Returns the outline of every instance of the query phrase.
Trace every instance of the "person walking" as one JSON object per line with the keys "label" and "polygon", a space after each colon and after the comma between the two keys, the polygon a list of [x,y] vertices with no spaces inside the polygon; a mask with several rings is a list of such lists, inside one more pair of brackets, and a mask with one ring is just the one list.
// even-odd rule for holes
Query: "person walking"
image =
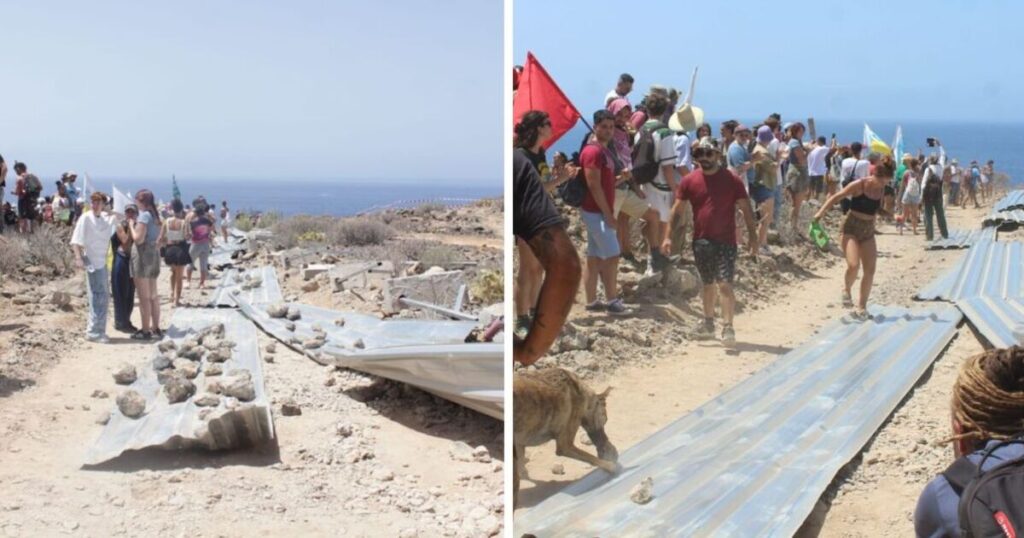
{"label": "person walking", "polygon": [[[714,312],[717,296],[721,294],[721,309],[723,321],[722,342],[729,347],[735,343],[735,331],[733,327],[735,297],[732,287],[737,256],[736,220],[735,216],[737,208],[741,211],[748,231],[748,245],[751,255],[756,257],[758,241],[753,212],[744,182],[721,164],[723,154],[713,139],[706,137],[700,141],[693,155],[700,167],[681,180],[672,209],[673,223],[683,215],[683,203],[689,202],[693,207],[694,227],[692,248],[695,261],[702,284],[703,318],[691,334],[692,338],[704,340],[715,337]],[[663,252],[672,252],[672,239],[669,235],[662,246]]]}
{"label": "person walking", "polygon": [[106,256],[111,236],[117,224],[117,218],[103,210],[107,199],[102,193],[96,192],[90,196],[91,212],[79,219],[72,234],[70,242],[74,251],[76,266],[86,272],[86,282],[88,294],[89,311],[86,335],[88,341],[99,343],[109,343],[106,333],[106,325],[109,302],[109,291],[108,287],[109,277],[106,265]]}
{"label": "person walking", "polygon": [[130,274],[131,247],[133,242],[132,235],[132,229],[138,217],[138,210],[136,205],[128,204],[124,209],[125,220],[117,225],[110,239],[111,247],[114,252],[111,275],[111,287],[114,306],[115,330],[124,333],[133,334],[139,330],[131,323],[131,315],[134,308],[135,296],[135,287]]}
{"label": "person walking", "polygon": [[[209,265],[208,261],[217,232],[214,219],[210,216],[208,202],[202,197],[198,197],[193,202],[193,213],[191,217],[185,218],[191,240],[191,245],[189,249],[189,256],[193,262],[199,262],[200,280],[199,285],[200,289],[205,289],[205,284],[209,274]],[[193,266],[189,265],[186,276],[187,280],[191,282]]]}
{"label": "person walking", "polygon": [[885,189],[895,172],[895,164],[891,156],[885,155],[880,158],[873,174],[861,179],[856,179],[837,193],[827,199],[814,216],[813,221],[818,222],[834,204],[845,198],[851,198],[849,208],[841,223],[841,243],[847,261],[842,298],[843,307],[850,308],[854,307],[851,295],[851,288],[857,278],[858,270],[864,268],[860,286],[860,294],[857,306],[852,315],[853,319],[867,320],[867,305],[876,268],[877,250],[875,235],[876,215],[881,212]]}
{"label": "person walking", "polygon": [[[620,248],[620,259],[638,269],[642,263],[634,256],[631,236],[632,220],[641,218],[644,222],[642,229],[650,251],[647,270],[651,272],[658,263],[656,251],[658,227],[658,212],[650,206],[645,193],[635,182],[632,177],[633,159],[633,138],[629,121],[631,115],[628,101],[620,98],[612,101],[607,108],[615,116],[615,128],[609,150],[616,166],[616,190],[613,210],[617,219],[617,235]],[[656,104],[664,98],[647,96],[644,101],[651,99]]]}
{"label": "person walking", "polygon": [[[648,221],[648,238],[650,250],[650,257],[645,276],[654,276],[666,263],[657,248],[669,233],[668,227],[673,200],[673,196],[678,184],[675,165],[677,156],[675,145],[675,134],[661,119],[669,108],[669,99],[657,94],[648,95],[648,111],[651,117],[636,135],[634,150],[639,151],[643,149],[640,144],[644,136],[651,136],[652,156],[657,170],[653,178],[641,186],[646,202],[657,215],[654,221]],[[628,238],[629,234],[620,229],[620,237]]]}
{"label": "person walking", "polygon": [[185,267],[191,263],[191,258],[189,254],[189,228],[186,224],[183,204],[178,198],[171,202],[172,215],[163,221],[161,232],[158,242],[162,247],[164,262],[171,268],[171,298],[175,308],[180,305]]}
{"label": "person walking", "polygon": [[950,176],[950,189],[947,201],[947,206],[951,207],[960,205],[960,188],[963,175],[963,170],[959,165],[957,159],[952,159],[951,164],[948,171]]}
{"label": "person walking", "polygon": [[788,168],[786,174],[786,187],[791,197],[792,205],[790,216],[791,229],[794,235],[800,235],[799,224],[800,209],[810,187],[808,168],[808,155],[801,140],[805,130],[803,123],[797,122],[790,125],[787,131],[790,137],[787,144],[788,150]]}
{"label": "person walking", "polygon": [[904,222],[910,224],[914,235],[918,235],[918,221],[920,214],[920,206],[922,199],[923,191],[919,173],[919,163],[912,157],[907,164],[901,183],[902,190],[901,195],[902,211]]}
{"label": "person walking", "polygon": [[[602,108],[593,114],[595,142],[588,143],[580,152],[580,160],[588,190],[580,209],[580,214],[587,231],[587,258],[584,284],[587,310],[595,312],[604,311],[614,315],[625,314],[629,312],[618,295],[617,278],[620,249],[617,236],[617,222],[614,215],[615,193],[615,180],[613,159],[607,147],[614,133],[614,115]],[[597,297],[599,279],[604,286],[606,302],[600,301]]]}
{"label": "person walking", "polygon": [[222,201],[222,205],[220,209],[220,225],[224,242],[227,243],[229,238],[229,232],[232,222],[231,214],[226,201]]}
{"label": "person walking", "polygon": [[130,266],[138,296],[142,327],[130,337],[136,340],[148,340],[154,337],[163,338],[163,332],[160,328],[160,305],[157,282],[160,270],[160,258],[157,244],[161,227],[161,220],[156,207],[153,194],[149,189],[143,189],[136,193],[135,201],[139,209],[139,215],[132,229],[132,246]]}
{"label": "person walking", "polygon": [[942,200],[942,182],[944,166],[944,153],[941,157],[933,154],[929,158],[929,163],[923,172],[922,181],[923,190],[922,199],[924,207],[925,231],[926,239],[931,242],[934,238],[933,223],[933,215],[937,221],[940,233],[943,238],[949,238]]}
{"label": "person walking", "polygon": [[827,145],[825,136],[819,136],[816,140],[816,146],[809,152],[807,160],[808,164],[809,182],[809,197],[814,199],[819,200],[825,191],[825,178],[828,172],[828,166],[827,157],[832,149]]}
{"label": "person walking", "polygon": [[757,142],[752,154],[752,159],[754,167],[753,181],[749,186],[749,194],[756,206],[758,219],[758,243],[763,254],[769,254],[767,240],[768,229],[773,220],[775,208],[774,201],[774,193],[777,186],[777,171],[778,163],[768,148],[774,138],[771,128],[765,124],[757,129]]}
{"label": "person walking", "polygon": [[17,205],[19,221],[19,231],[24,234],[32,233],[34,224],[38,217],[37,205],[39,197],[42,191],[42,185],[37,176],[28,172],[26,163],[16,161],[14,168],[17,178],[15,189],[12,193],[17,197]]}

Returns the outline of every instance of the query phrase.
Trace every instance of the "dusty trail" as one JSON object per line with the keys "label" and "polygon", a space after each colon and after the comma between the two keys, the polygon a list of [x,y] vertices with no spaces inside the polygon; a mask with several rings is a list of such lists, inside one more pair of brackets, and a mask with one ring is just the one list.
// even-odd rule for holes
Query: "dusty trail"
{"label": "dusty trail", "polygon": [[[694,315],[673,306],[640,306],[639,316],[679,327],[637,353],[651,357],[633,364],[602,358],[584,364],[594,388],[614,387],[608,401],[609,421],[605,429],[621,452],[772,362],[776,354],[785,353],[810,338],[822,326],[846,313],[839,300],[845,263],[835,258],[830,265],[813,270],[810,275],[771,293],[767,302],[737,294],[748,307],[736,317],[737,349],[726,349],[717,342],[692,342],[682,337]],[[951,450],[930,444],[948,432],[948,395],[961,360],[982,348],[964,325],[953,343],[866,448],[871,465],[861,465],[859,457],[846,468],[824,497],[832,504],[819,531],[821,536],[905,536],[913,533],[910,517],[923,484],[950,462]],[[925,251],[923,235],[898,235],[893,225],[881,225],[878,243],[880,256],[870,303],[907,306],[924,306],[910,299],[915,291],[956,261],[962,251]],[[535,482],[523,481],[518,514],[591,470],[586,464],[555,456],[552,443],[528,450],[530,476]],[[591,316],[577,307],[570,320],[582,327],[609,328],[623,323],[632,330],[643,331],[646,322]],[[950,228],[976,228],[987,210],[952,210],[948,216]],[[544,360],[546,364],[559,366],[560,354]],[[829,504],[819,502],[818,520]],[[573,359],[570,367],[580,367]]]}
{"label": "dusty trail", "polygon": [[[75,295],[75,309],[67,313],[47,306],[15,306],[10,298],[0,297],[0,515],[0,536],[406,536],[487,536],[500,532],[503,509],[503,423],[410,387],[348,371],[322,367],[280,345],[263,367],[277,435],[277,445],[219,453],[146,451],[132,453],[93,469],[80,466],[87,448],[100,433],[96,418],[112,407],[119,389],[109,373],[123,361],[138,363],[149,354],[146,346],[111,331],[112,345],[83,343],[85,308],[80,275],[67,280]],[[304,283],[298,273],[277,268],[284,294],[314,305],[345,310],[370,308],[348,294],[299,290]],[[34,355],[25,340],[39,340],[48,348],[63,346],[67,351],[45,357]],[[162,323],[166,328],[171,316],[165,271],[158,282],[163,298]],[[280,403],[289,398],[302,407],[300,416],[282,416]],[[27,291],[29,287],[8,279],[1,290],[13,295]],[[202,303],[202,292],[186,289],[186,301]],[[261,351],[271,341],[260,332]],[[107,392],[108,398],[91,397],[96,390]]]}

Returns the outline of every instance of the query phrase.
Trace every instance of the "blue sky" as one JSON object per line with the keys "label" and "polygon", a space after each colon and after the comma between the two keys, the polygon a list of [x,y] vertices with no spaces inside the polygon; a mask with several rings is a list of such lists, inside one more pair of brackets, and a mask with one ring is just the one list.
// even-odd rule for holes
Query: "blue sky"
{"label": "blue sky", "polygon": [[1024,48],[1024,35],[1018,29],[1024,14],[1024,4],[1003,0],[984,2],[950,1],[887,1],[791,3],[742,1],[716,2],[679,2],[652,0],[631,6],[624,2],[572,0],[560,1],[516,0],[514,5],[513,62],[523,64],[527,50],[532,51],[587,119],[601,104],[621,72],[630,72],[637,81],[630,100],[636,104],[652,83],[686,89],[694,65],[701,66],[694,101],[711,118],[761,119],[775,111],[787,117],[858,120],[909,120],[1018,122],[1024,120],[1024,64],[1019,57]]}
{"label": "blue sky", "polygon": [[348,2],[200,1],[152,2],[59,0],[5,4],[3,15],[3,106],[0,112],[0,152],[9,163],[22,159],[37,173],[50,177],[66,169],[86,170],[94,177],[190,177],[367,179],[388,178],[492,182],[499,185],[502,177],[502,2],[468,0]]}

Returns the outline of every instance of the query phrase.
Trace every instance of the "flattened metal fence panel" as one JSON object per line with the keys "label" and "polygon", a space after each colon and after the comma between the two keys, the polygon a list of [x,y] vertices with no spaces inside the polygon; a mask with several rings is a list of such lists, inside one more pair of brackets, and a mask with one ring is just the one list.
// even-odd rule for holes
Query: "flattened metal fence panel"
{"label": "flattened metal fence panel", "polygon": [[996,229],[991,227],[974,230],[951,230],[948,238],[938,238],[925,244],[926,250],[952,249],[958,249],[969,248],[974,244],[983,241],[994,241],[996,237]]}
{"label": "flattened metal fence panel", "polygon": [[954,301],[978,296],[999,297],[1019,297],[1024,289],[1024,243],[1015,241],[1005,242],[981,242],[967,251],[958,263],[920,290],[915,298],[922,300],[941,300]]}
{"label": "flattened metal fence panel", "polygon": [[1017,340],[1013,334],[1015,328],[1020,327],[1024,328],[1024,298],[1020,297],[998,298],[984,296],[958,300],[956,303],[968,320],[987,341],[992,346],[996,348],[1006,348],[1015,345],[1024,345],[1024,341]]}
{"label": "flattened metal fence panel", "polygon": [[[237,306],[232,297],[236,295],[249,304],[262,305],[283,302],[283,295],[277,278],[275,269],[270,265],[244,271],[237,269],[229,269],[223,273],[210,299],[209,306],[216,307],[229,307],[233,308]],[[242,288],[246,275],[261,279],[261,285],[247,290]]]}
{"label": "flattened metal fence panel", "polygon": [[[136,419],[125,417],[114,404],[110,418],[97,440],[87,451],[84,462],[89,465],[98,464],[116,457],[127,450],[157,447],[172,449],[199,447],[216,450],[256,445],[273,439],[275,434],[265,388],[256,327],[236,310],[178,308],[175,312],[165,333],[179,344],[189,334],[216,323],[224,323],[225,339],[236,343],[231,358],[222,364],[223,372],[241,368],[249,371],[255,388],[255,400],[248,402],[237,402],[237,407],[228,408],[228,399],[223,397],[218,407],[200,408],[192,403],[194,398],[204,393],[206,359],[201,360],[201,372],[193,381],[197,388],[196,395],[183,402],[172,404],[168,402],[152,366],[152,360],[158,353],[156,343],[151,347],[152,353],[141,360],[133,362],[139,378],[128,388],[138,391],[147,401],[145,414]],[[206,419],[200,418],[201,409],[214,410]]]}
{"label": "flattened metal fence panel", "polygon": [[[838,470],[857,454],[954,335],[962,314],[950,305],[926,309],[870,307],[874,320],[857,323],[846,318],[832,323],[810,341],[621,454],[622,472],[613,478],[598,469],[516,518],[514,534],[531,533],[541,537],[640,536],[793,536]],[[653,500],[640,506],[630,501],[630,490],[645,477],[653,477]]]}
{"label": "flattened metal fence panel", "polygon": [[[503,345],[499,343],[465,343],[466,338],[476,326],[475,322],[420,320],[381,320],[374,316],[342,312],[296,303],[288,304],[301,310],[301,318],[293,322],[295,330],[288,330],[288,320],[270,317],[263,307],[247,303],[240,299],[238,304],[242,312],[269,334],[291,348],[323,364],[334,364],[409,384],[498,419],[503,419]],[[306,349],[303,343],[315,336],[314,326],[321,328],[326,335],[326,343],[321,347]]]}

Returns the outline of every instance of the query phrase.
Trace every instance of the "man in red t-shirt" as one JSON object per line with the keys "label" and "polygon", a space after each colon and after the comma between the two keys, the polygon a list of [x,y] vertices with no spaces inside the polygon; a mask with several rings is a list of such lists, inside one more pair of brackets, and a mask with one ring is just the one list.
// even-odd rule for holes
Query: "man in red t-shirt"
{"label": "man in red t-shirt", "polygon": [[[588,236],[587,257],[584,285],[588,311],[605,311],[617,315],[629,313],[618,296],[617,285],[617,270],[620,251],[617,235],[617,221],[614,213],[615,187],[614,163],[607,147],[614,133],[615,117],[607,110],[601,109],[593,114],[595,142],[587,144],[580,153],[579,160],[584,172],[588,191],[581,208],[580,216],[586,227]],[[598,277],[603,283],[607,304],[597,299]]]}
{"label": "man in red t-shirt", "polygon": [[[734,279],[737,250],[735,211],[738,206],[743,215],[749,235],[748,245],[752,256],[756,256],[758,245],[753,210],[743,182],[732,172],[721,166],[722,153],[713,139],[704,137],[692,155],[700,167],[682,179],[676,191],[676,200],[672,209],[673,225],[683,213],[683,204],[688,201],[692,205],[694,225],[693,246],[695,262],[703,284],[702,294],[704,318],[690,336],[697,339],[714,338],[714,309],[717,291],[721,292],[722,299],[721,306],[723,321],[722,341],[727,345],[735,344],[733,321],[735,301],[732,285]],[[662,245],[663,252],[671,252],[672,242],[669,236]]]}

